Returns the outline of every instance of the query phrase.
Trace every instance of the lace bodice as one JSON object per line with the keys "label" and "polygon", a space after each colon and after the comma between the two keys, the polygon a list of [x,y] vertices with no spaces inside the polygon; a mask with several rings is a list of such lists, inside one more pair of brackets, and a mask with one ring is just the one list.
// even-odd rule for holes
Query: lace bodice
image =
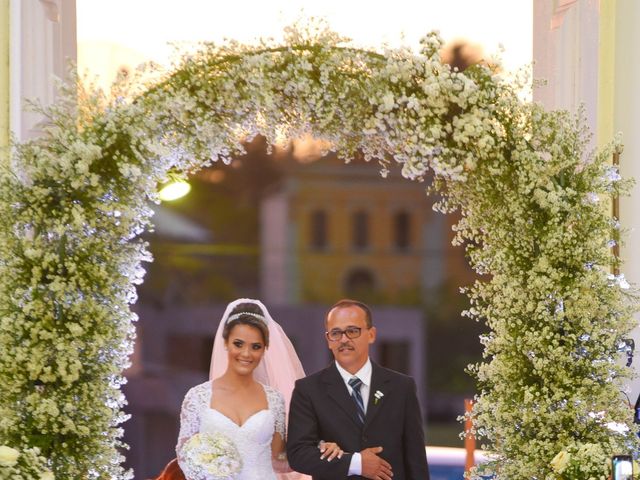
{"label": "lace bodice", "polygon": [[272,465],[271,442],[275,431],[285,438],[285,406],[283,397],[279,392],[269,386],[263,385],[268,403],[268,408],[257,412],[250,417],[240,426],[220,412],[210,407],[212,391],[211,380],[190,389],[183,402],[180,420],[180,431],[176,451],[179,464],[188,480],[209,480],[181,455],[182,446],[190,437],[199,432],[221,432],[234,442],[242,459],[243,469],[233,480],[275,480],[276,478]]}

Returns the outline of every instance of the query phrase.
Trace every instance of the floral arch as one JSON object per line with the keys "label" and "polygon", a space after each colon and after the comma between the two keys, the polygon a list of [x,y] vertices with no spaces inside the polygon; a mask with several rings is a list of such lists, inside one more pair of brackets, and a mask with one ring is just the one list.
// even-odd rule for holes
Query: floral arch
{"label": "floral arch", "polygon": [[[503,80],[488,66],[476,66],[460,74],[440,62],[441,41],[435,34],[424,37],[419,54],[403,49],[374,52],[353,48],[331,32],[320,29],[308,34],[291,28],[284,44],[206,46],[160,79],[121,81],[112,99],[76,84],[66,85],[60,101],[45,112],[49,120],[43,137],[15,146],[10,168],[2,168],[0,179],[0,384],[0,442],[23,452],[15,467],[34,476],[46,466],[59,478],[131,478],[121,466],[122,374],[132,349],[135,316],[129,310],[144,272],[140,263],[152,260],[139,236],[150,224],[151,212],[145,204],[168,173],[185,174],[218,159],[226,161],[243,150],[242,140],[261,133],[270,144],[307,134],[326,141],[346,160],[358,153],[381,162],[382,174],[398,166],[406,178],[420,181],[429,172],[434,179],[428,190],[442,195],[437,207],[442,211],[461,210],[456,241],[465,244],[471,264],[484,278],[467,290],[472,306],[466,315],[487,322],[491,332],[482,339],[486,360],[470,369],[477,378],[479,391],[473,414],[478,436],[496,453],[495,478],[585,478],[605,474],[607,457],[638,447],[631,414],[620,392],[620,381],[631,373],[619,363],[620,344],[631,328],[633,304],[623,277],[610,275],[610,241],[618,239],[618,226],[606,210],[606,198],[624,188],[616,169],[606,162],[612,148],[594,155],[586,151],[587,135],[580,122],[565,112],[545,112],[540,106],[519,100],[516,88]],[[571,455],[568,462],[551,462],[561,451]]]}

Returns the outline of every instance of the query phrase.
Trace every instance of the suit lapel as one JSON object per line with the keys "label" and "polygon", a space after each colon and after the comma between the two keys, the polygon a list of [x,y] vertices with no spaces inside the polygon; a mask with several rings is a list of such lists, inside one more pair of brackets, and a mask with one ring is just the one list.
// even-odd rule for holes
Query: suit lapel
{"label": "suit lapel", "polygon": [[355,403],[349,394],[346,386],[335,365],[333,364],[325,370],[323,374],[322,380],[327,389],[327,393],[347,415],[356,426],[360,429],[360,424],[356,421],[357,415]]}
{"label": "suit lapel", "polygon": [[390,379],[386,371],[376,364],[372,362],[372,371],[371,384],[369,392],[369,397],[367,405],[367,411],[364,426],[365,429],[373,420],[384,405],[384,396],[382,397],[376,402],[375,394],[379,391],[384,395],[388,395],[389,393],[388,383]]}

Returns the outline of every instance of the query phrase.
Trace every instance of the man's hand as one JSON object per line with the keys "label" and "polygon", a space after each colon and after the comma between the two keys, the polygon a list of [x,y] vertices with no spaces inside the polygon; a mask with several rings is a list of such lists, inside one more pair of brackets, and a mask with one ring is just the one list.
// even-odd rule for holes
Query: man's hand
{"label": "man's hand", "polygon": [[372,447],[363,450],[360,452],[362,465],[362,476],[369,479],[376,480],[391,480],[393,476],[391,465],[377,455],[384,449],[381,447]]}

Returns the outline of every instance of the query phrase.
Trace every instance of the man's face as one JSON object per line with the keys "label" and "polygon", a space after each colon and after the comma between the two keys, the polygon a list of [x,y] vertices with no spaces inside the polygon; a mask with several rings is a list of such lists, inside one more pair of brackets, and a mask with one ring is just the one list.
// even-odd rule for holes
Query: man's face
{"label": "man's face", "polygon": [[344,333],[339,340],[335,341],[327,340],[328,346],[339,365],[350,373],[354,374],[366,363],[369,353],[369,345],[375,341],[376,333],[375,327],[367,328],[365,311],[356,306],[334,308],[330,311],[327,317],[326,326],[328,332],[339,330],[345,331],[350,327],[356,327],[361,328],[360,336],[351,340]]}

